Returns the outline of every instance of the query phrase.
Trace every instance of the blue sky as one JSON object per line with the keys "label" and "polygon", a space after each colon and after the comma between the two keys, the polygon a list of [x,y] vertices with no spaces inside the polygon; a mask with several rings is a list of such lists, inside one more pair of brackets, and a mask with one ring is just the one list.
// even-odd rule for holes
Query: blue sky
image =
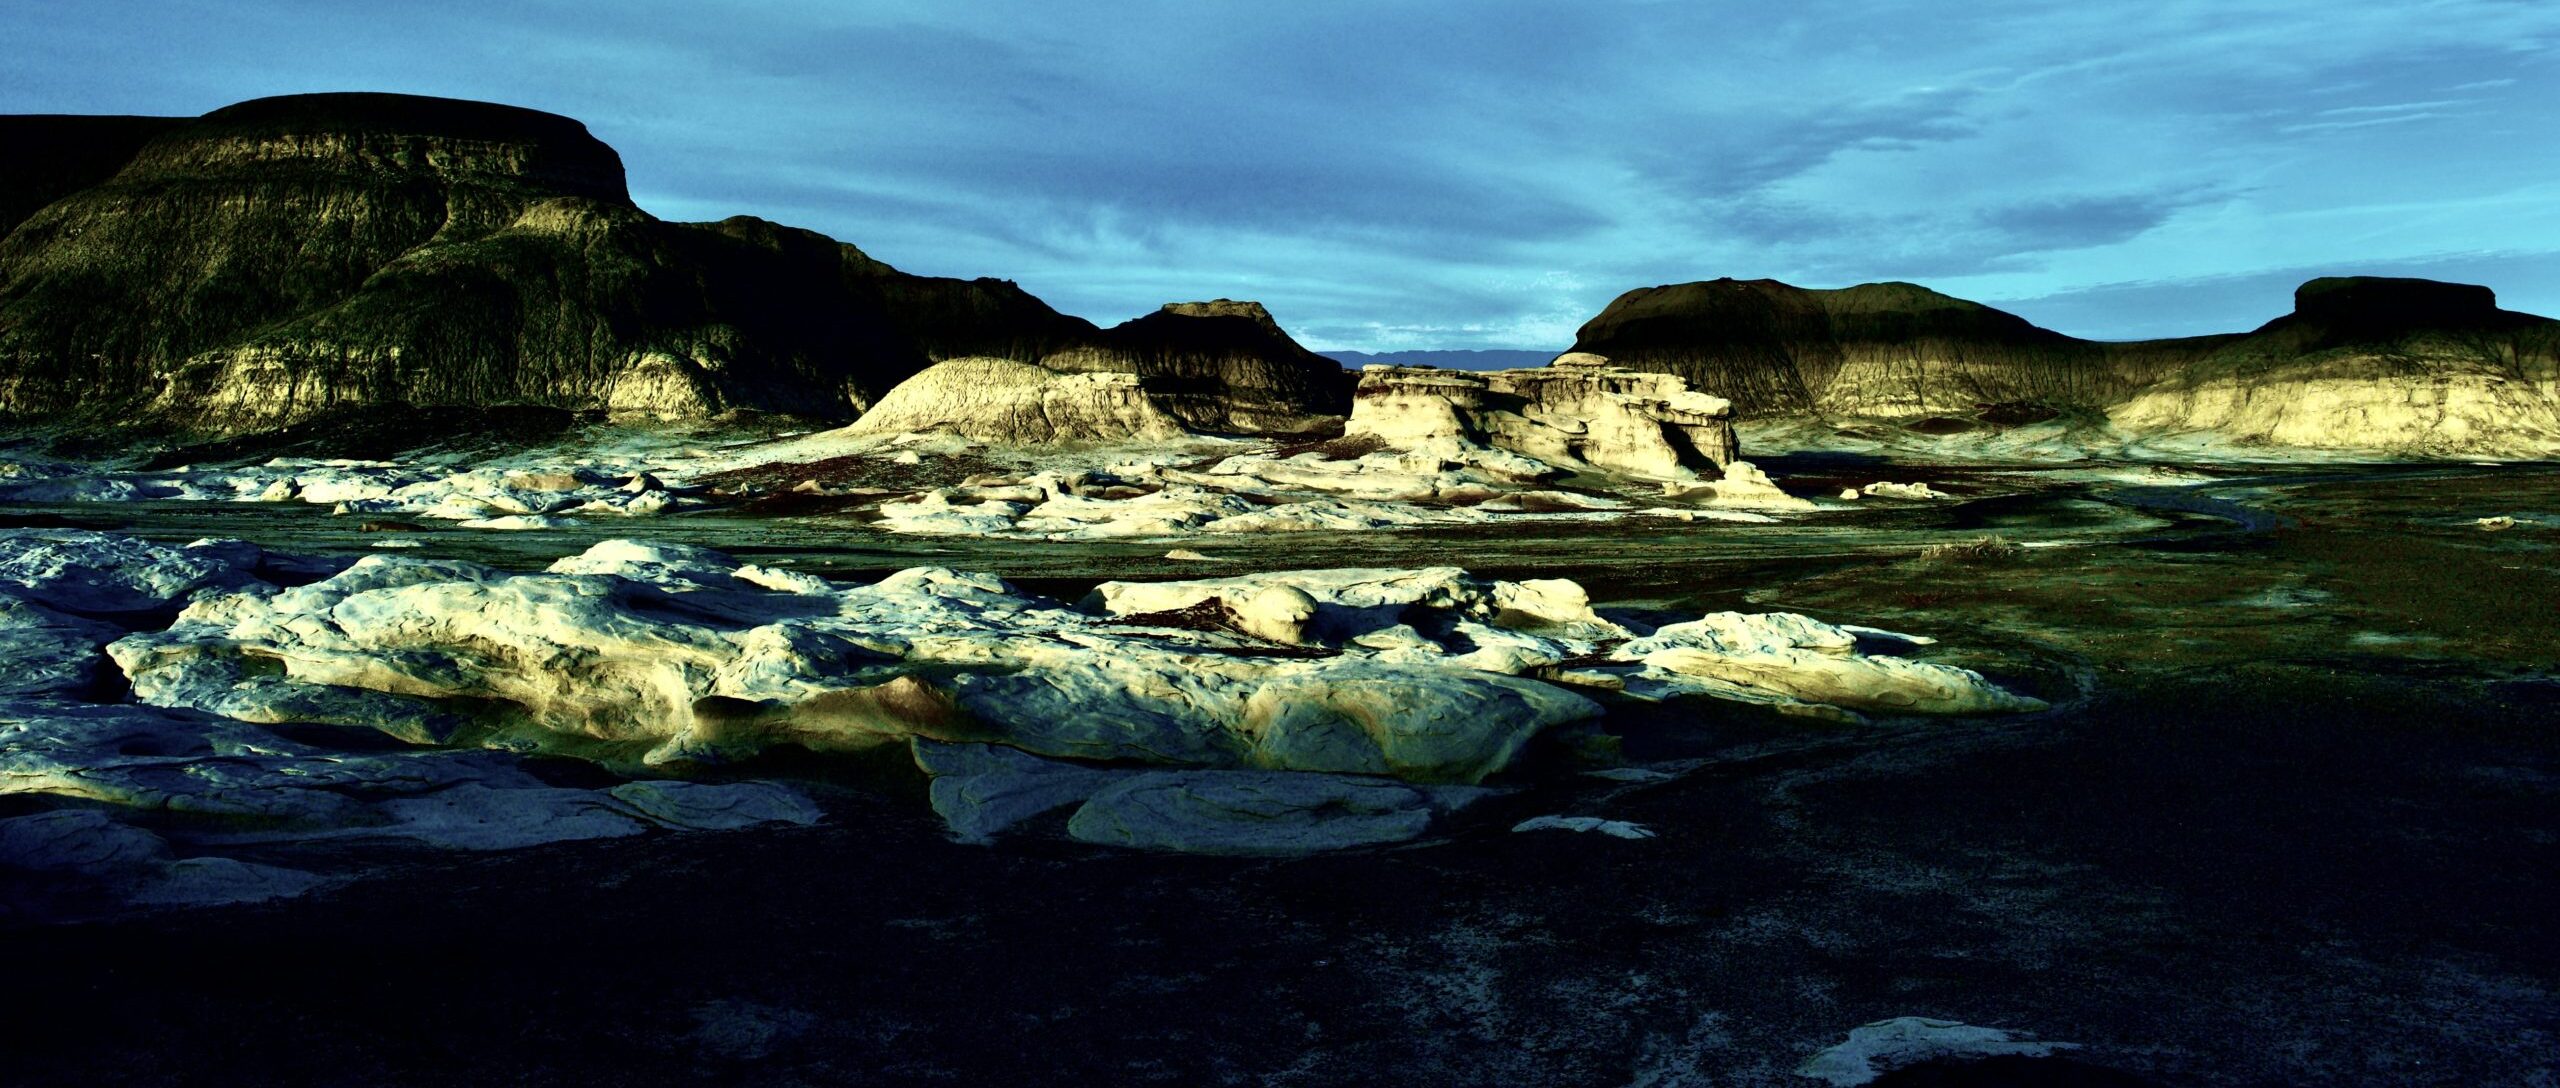
{"label": "blue sky", "polygon": [[1996,304],[2075,335],[2116,338],[2244,329],[2282,312],[2301,278],[2338,272],[2419,275],[2491,284],[2507,307],[2560,316],[2560,5],[2539,0],[2197,0],[1923,3],[1538,0],[1210,3],[459,1],[428,5],[259,0],[220,3],[0,0],[0,112],[194,113],[264,94],[364,88],[507,101],[575,116],[624,154],[636,200],[667,219],[753,214],[830,233],[910,272],[1013,278],[1061,309],[1111,324],[1180,297],[1255,297],[1318,349],[1564,347],[1577,325],[1626,288],[1728,275],[1824,286],[1903,278]]}

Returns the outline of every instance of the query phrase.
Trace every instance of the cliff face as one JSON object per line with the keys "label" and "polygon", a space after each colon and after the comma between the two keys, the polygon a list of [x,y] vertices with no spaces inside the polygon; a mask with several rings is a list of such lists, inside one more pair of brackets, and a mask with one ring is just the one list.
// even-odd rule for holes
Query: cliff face
{"label": "cliff face", "polygon": [[1740,459],[1727,400],[1694,392],[1679,377],[1619,368],[1596,355],[1567,355],[1548,367],[1482,372],[1372,365],[1363,369],[1345,434],[1406,448],[1450,440],[1522,453],[1553,465],[1581,465],[1664,478],[1690,478],[1701,472],[1719,473]]}
{"label": "cliff face", "polygon": [[2040,328],[2011,314],[1906,283],[1810,291],[1771,281],[1722,280],[1629,291],[1581,329],[1575,350],[1607,355],[1615,365],[1679,375],[1700,391],[1731,398],[1741,416],[1806,412],[1882,418],[1977,416],[1991,422],[2020,422],[2064,412],[2105,412],[2115,424],[2138,433],[2203,432],[2246,443],[2438,453],[2542,455],[2560,448],[2560,322],[2498,309],[2488,288],[2421,280],[2354,277],[2314,279],[2297,290],[2296,311],[2250,333],[2122,343],[2088,342]]}
{"label": "cliff face", "polygon": [[842,418],[925,362],[893,329],[855,254],[820,236],[740,219],[712,225],[662,224],[628,203],[619,156],[572,120],[513,107],[388,95],[314,95],[243,103],[159,131],[108,179],[47,203],[0,240],[0,414],[109,421],[143,418],[192,431],[238,431],[366,406],[527,404],[681,417],[744,408]]}
{"label": "cliff face", "polygon": [[2114,406],[2108,417],[2120,427],[2143,432],[2209,432],[2234,441],[2456,455],[2547,456],[2560,451],[2560,322],[2499,309],[2489,288],[2422,280],[2353,277],[2314,279],[2297,290],[2295,311],[2247,335],[2218,343],[2210,353]]}
{"label": "cliff face", "polygon": [[1618,365],[1681,375],[1695,388],[1730,398],[1743,416],[1809,411],[1881,418],[1970,413],[1987,406],[2034,402],[2053,407],[2094,407],[2111,402],[2191,358],[2202,345],[2129,352],[2043,329],[2008,313],[1907,283],[1876,283],[1835,290],[1804,289],[1775,281],[1725,279],[1636,290],[1621,296],[1579,330],[1573,351],[1604,355]]}
{"label": "cliff face", "polygon": [[905,378],[941,358],[988,357],[1132,374],[1203,429],[1293,429],[1310,415],[1343,411],[1338,371],[1239,307],[1154,316],[1108,331],[1055,311],[1008,281],[913,277],[823,236],[744,217],[708,224],[662,223],[629,202],[619,156],[574,120],[515,107],[394,95],[327,94],[251,101],[197,118],[13,118],[0,120],[0,140],[43,152],[44,169],[11,171],[0,196],[0,419],[94,428],[142,424],[201,434],[255,430],[346,411],[391,406],[532,405],[674,421],[744,410],[850,420]]}
{"label": "cliff face", "polygon": [[0,237],[55,200],[105,181],[132,159],[145,143],[187,119],[153,117],[45,115],[0,115],[0,147],[9,148],[13,163],[0,173]]}
{"label": "cliff face", "polygon": [[1160,310],[1095,334],[1084,343],[1048,355],[1042,365],[1064,372],[1111,371],[1134,373],[1159,405],[1194,431],[1251,433],[1304,431],[1349,411],[1353,379],[1341,366],[1298,345],[1259,303],[1219,299],[1206,302],[1168,303]]}

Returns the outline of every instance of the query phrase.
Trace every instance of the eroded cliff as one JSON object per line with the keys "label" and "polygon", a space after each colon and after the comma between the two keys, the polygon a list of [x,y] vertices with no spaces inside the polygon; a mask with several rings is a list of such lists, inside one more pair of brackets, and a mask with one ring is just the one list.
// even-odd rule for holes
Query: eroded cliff
{"label": "eroded cliff", "polygon": [[2105,406],[2181,364],[2210,344],[2178,341],[2135,352],[2042,329],[2014,315],[1905,282],[1874,283],[1833,290],[1800,288],[1776,281],[1721,279],[1640,289],[1622,295],[1579,330],[1573,351],[1603,355],[1623,366],[1680,375],[1696,389],[1731,398],[1741,416],[1813,411],[1842,415],[1908,417],[1971,413],[1990,406],[2031,403],[2053,408]]}
{"label": "eroded cliff", "polygon": [[1511,451],[1554,465],[1574,465],[1667,478],[1719,473],[1740,458],[1727,399],[1695,392],[1679,377],[1620,368],[1595,355],[1567,355],[1548,367],[1479,372],[1374,365],[1364,368],[1345,435],[1403,448],[1420,448],[1436,442],[1454,442]]}
{"label": "eroded cliff", "polygon": [[2311,280],[2297,292],[2297,310],[2251,333],[2128,342],[2085,341],[2038,327],[2012,314],[1902,282],[1813,291],[1771,281],[1718,280],[1628,291],[1580,330],[1575,351],[1603,353],[1619,366],[1679,375],[1694,388],[1733,399],[1738,417],[1815,413],[1964,429],[2054,418],[2106,419],[2128,435],[2200,434],[2224,442],[2447,455],[2541,456],[2560,449],[2560,322],[2498,309],[2486,287],[2409,279],[2337,277]]}
{"label": "eroded cliff", "polygon": [[1319,428],[1326,419],[1348,413],[1353,380],[1338,363],[1300,347],[1258,302],[1221,300],[1169,303],[1159,310],[1100,332],[1087,342],[1046,356],[1042,364],[1063,372],[1114,371],[1136,374],[1154,399],[1191,430],[1234,433],[1295,432]]}
{"label": "eroded cliff", "polygon": [[2311,280],[2297,289],[2295,311],[2217,349],[2111,409],[2108,417],[2119,427],[2142,432],[2203,432],[2236,442],[2449,455],[2548,456],[2560,451],[2560,321],[2499,309],[2487,287],[2411,279],[2337,277]]}
{"label": "eroded cliff", "polygon": [[1183,304],[1107,331],[1052,309],[1011,282],[911,276],[825,236],[742,216],[711,224],[661,222],[629,201],[619,156],[572,119],[495,104],[383,94],[325,94],[255,100],[195,118],[13,118],[0,135],[63,152],[1,184],[0,421],[84,429],[138,425],[215,435],[265,429],[350,411],[424,407],[540,406],[659,421],[699,420],[744,411],[847,421],[933,361],[978,357],[1133,375],[1185,423],[1201,430],[1296,430],[1348,408],[1340,368],[1297,347],[1254,303]]}

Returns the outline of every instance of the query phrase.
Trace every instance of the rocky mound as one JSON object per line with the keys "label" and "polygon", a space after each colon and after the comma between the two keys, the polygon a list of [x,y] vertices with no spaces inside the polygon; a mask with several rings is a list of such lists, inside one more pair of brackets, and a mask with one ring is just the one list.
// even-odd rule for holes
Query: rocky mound
{"label": "rocky mound", "polygon": [[1866,416],[1909,417],[1972,412],[1989,405],[2028,401],[2064,406],[2095,406],[2111,402],[2181,359],[2180,351],[2125,352],[2037,327],[2014,315],[1907,283],[1876,283],[1835,290],[1804,289],[1772,280],[1718,280],[1630,290],[1579,330],[1573,352],[1603,355],[1622,367],[1680,375],[1698,390],[1729,398],[1743,417],[1809,411]]}
{"label": "rocky mound", "polygon": [[1827,316],[1806,290],[1770,280],[1743,281],[1728,279],[1644,288],[1622,294],[1579,330],[1570,353],[1598,355],[1633,369],[1673,374],[1686,379],[1691,388],[1727,398],[1745,415],[1812,409],[1816,391],[1807,383],[1807,369],[1821,370],[1830,338]]}
{"label": "rocky mound", "polygon": [[968,357],[941,361],[897,386],[855,424],[855,433],[946,433],[986,442],[1015,446],[1176,438],[1187,433],[1179,421],[1165,412],[1143,388],[1139,376],[1121,372],[1064,373],[1033,364],[994,358]]}
{"label": "rocky mound", "polygon": [[1555,465],[1581,465],[1661,477],[1687,477],[1703,470],[1718,472],[1739,458],[1728,401],[1692,391],[1681,377],[1619,368],[1596,356],[1568,354],[1549,367],[1479,373],[1377,365],[1364,368],[1345,435],[1405,448],[1453,441],[1511,451]]}
{"label": "rocky mound", "polygon": [[2226,343],[2110,410],[2111,422],[2141,432],[2204,432],[2242,442],[2451,455],[2547,456],[2560,448],[2560,321],[2498,309],[2487,287],[2410,279],[2350,277],[2314,279],[2296,290],[2296,311]]}
{"label": "rocky mound", "polygon": [[1115,371],[1135,374],[1159,404],[1193,430],[1236,433],[1293,432],[1315,429],[1328,417],[1339,417],[1349,410],[1352,379],[1337,363],[1297,345],[1259,302],[1222,300],[1168,303],[1160,310],[1098,333],[1089,343],[1044,357],[1043,365],[1061,371]]}
{"label": "rocky mound", "polygon": [[2352,277],[2314,279],[2298,290],[2296,311],[2251,333],[2118,343],[2078,340],[1989,307],[1900,282],[1813,291],[1771,281],[1716,280],[1627,292],[1581,329],[1575,351],[1607,355],[1619,367],[1679,375],[1695,389],[1733,399],[1737,417],[1814,413],[1945,423],[1950,431],[2101,413],[2136,436],[2189,431],[2244,443],[2444,454],[2540,455],[2560,447],[2559,322],[2498,309],[2489,288],[2422,280]]}

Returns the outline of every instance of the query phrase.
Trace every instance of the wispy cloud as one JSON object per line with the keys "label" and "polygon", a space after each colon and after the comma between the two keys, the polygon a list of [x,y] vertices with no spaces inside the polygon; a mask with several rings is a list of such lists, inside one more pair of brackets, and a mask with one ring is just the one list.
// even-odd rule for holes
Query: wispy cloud
{"label": "wispy cloud", "polygon": [[[1959,11],[1875,0],[1698,4],[1555,0],[1270,3],[1154,0],[1077,7],[1025,0],[822,2],[467,0],[354,7],[323,0],[238,0],[214,21],[180,0],[0,8],[0,109],[190,113],[256,94],[357,87],[505,100],[578,116],[622,151],[645,207],[690,219],[746,212],[827,231],[919,272],[1013,277],[1068,310],[1115,322],[1177,295],[1255,294],[1325,347],[1549,346],[1623,288],[1718,275],[1768,275],[1821,285],[1910,277],[2006,298],[2078,298],[2080,330],[2152,328],[2156,296],[2099,288],[2132,280],[2186,283],[2264,307],[2252,275],[2326,264],[2349,239],[2375,264],[2498,247],[2560,251],[2560,219],[2494,198],[2547,180],[2550,160],[2515,135],[2548,127],[2539,104],[2560,99],[2560,5],[2464,0],[2344,6],[2300,0],[2164,0],[2135,7],[1982,0]],[[2560,284],[2525,276],[2524,303],[2560,311]]]}

